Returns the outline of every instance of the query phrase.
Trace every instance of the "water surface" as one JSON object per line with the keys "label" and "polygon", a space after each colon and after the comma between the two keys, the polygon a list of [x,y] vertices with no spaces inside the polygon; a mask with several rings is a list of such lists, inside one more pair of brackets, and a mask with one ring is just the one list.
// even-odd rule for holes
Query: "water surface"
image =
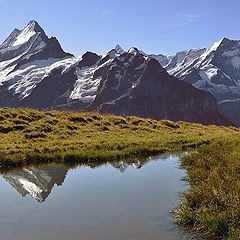
{"label": "water surface", "polygon": [[67,240],[97,240],[101,239],[106,240],[110,239],[119,240],[157,240],[162,239],[171,240],[182,239],[183,236],[173,224],[170,210],[179,202],[179,192],[186,190],[186,185],[182,179],[185,175],[184,171],[177,166],[180,155],[165,155],[151,160],[143,165],[138,161],[134,161],[127,164],[123,162],[118,162],[93,169],[89,167],[79,167],[75,169],[69,169],[64,166],[51,165],[36,167],[31,167],[2,174],[0,181],[0,231],[2,240]]}

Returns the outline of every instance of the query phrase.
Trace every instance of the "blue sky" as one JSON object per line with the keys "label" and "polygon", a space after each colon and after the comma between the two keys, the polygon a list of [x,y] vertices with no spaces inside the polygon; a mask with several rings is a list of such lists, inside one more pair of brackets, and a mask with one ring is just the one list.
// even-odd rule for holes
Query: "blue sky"
{"label": "blue sky", "polygon": [[207,47],[224,37],[235,39],[240,39],[239,25],[240,19],[240,0],[121,0],[38,0],[0,0],[0,43],[4,40],[15,27],[21,29],[31,20],[37,20],[49,36],[56,36],[59,40],[65,50],[73,53],[78,56],[88,50],[102,54],[112,48],[118,43],[125,49],[135,46],[148,53],[155,53],[172,54],[177,51],[195,47]]}

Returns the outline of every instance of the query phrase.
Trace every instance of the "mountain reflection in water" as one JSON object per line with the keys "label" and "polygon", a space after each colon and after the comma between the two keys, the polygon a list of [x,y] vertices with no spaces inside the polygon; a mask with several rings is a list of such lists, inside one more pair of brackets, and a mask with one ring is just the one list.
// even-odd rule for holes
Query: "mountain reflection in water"
{"label": "mountain reflection in water", "polygon": [[[69,169],[67,166],[57,165],[45,165],[38,167],[27,167],[22,169],[18,169],[2,174],[2,177],[14,187],[18,192],[20,194],[24,197],[29,194],[40,203],[44,202],[48,197],[52,190],[55,185],[60,186],[64,183],[65,178],[67,175]],[[144,163],[140,161],[136,160],[128,163],[123,161],[113,162],[111,165],[118,170],[123,173],[129,166],[136,170],[141,168]]]}
{"label": "mountain reflection in water", "polygon": [[1,240],[40,240],[45,239],[74,240],[78,238],[90,240],[105,239],[126,240],[135,239],[142,240],[153,239],[179,240],[187,235],[179,231],[174,224],[170,211],[179,201],[179,192],[186,190],[186,185],[182,180],[186,175],[185,171],[179,168],[179,160],[183,154],[163,155],[143,160],[113,161],[102,163],[96,161],[85,164],[60,164],[34,165],[22,168],[0,170],[0,193],[1,197],[0,206],[0,224]]}
{"label": "mountain reflection in water", "polygon": [[60,187],[63,183],[67,174],[68,170],[67,168],[60,166],[42,166],[44,167],[34,168],[35,167],[24,168],[20,170],[12,171],[8,173],[2,175],[4,179],[10,183],[20,194],[24,197],[29,194],[35,199],[39,202],[44,202],[47,198],[51,192],[55,184]]}

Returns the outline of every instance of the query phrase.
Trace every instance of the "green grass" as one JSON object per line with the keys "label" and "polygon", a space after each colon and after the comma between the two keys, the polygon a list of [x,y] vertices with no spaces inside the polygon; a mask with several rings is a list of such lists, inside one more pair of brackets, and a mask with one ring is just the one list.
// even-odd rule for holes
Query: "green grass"
{"label": "green grass", "polygon": [[182,167],[186,169],[188,174],[187,180],[190,186],[189,190],[182,194],[182,199],[179,205],[173,211],[176,222],[185,229],[193,230],[204,236],[215,238],[240,239],[240,130],[234,127],[203,126],[199,124],[180,122],[175,123],[167,120],[158,121],[133,117],[124,118],[108,115],[104,116],[96,113],[81,113],[52,111],[42,112],[30,109],[0,109],[0,169],[25,166],[25,165],[55,162],[60,163],[77,163],[98,166],[107,162],[138,157],[144,158],[152,155],[169,152],[175,152],[197,150],[198,152],[186,157],[181,160]]}
{"label": "green grass", "polygon": [[182,159],[181,164],[183,168],[187,170],[188,175],[187,180],[190,186],[190,189],[182,195],[181,202],[173,212],[175,217],[176,223],[186,229],[192,230],[199,233],[201,236],[223,239],[240,240],[240,136],[232,135],[231,137],[222,139],[213,143],[206,147],[200,149],[198,153],[193,154]]}
{"label": "green grass", "polygon": [[141,157],[168,152],[174,152],[189,149],[195,149],[225,135],[232,135],[239,131],[234,128],[230,128],[211,126],[208,127],[197,124],[192,124],[181,122],[175,123],[167,120],[159,121],[134,117],[123,118],[109,115],[103,116],[96,113],[84,113],[62,112],[57,111],[41,112],[29,109],[0,109],[0,167],[9,167],[22,166],[27,164],[43,162],[84,162],[114,160],[118,159],[142,156]]}

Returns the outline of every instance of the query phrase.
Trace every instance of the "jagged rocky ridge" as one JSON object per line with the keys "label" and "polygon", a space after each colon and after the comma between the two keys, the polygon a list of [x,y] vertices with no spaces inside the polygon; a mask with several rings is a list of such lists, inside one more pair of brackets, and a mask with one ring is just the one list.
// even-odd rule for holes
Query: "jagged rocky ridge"
{"label": "jagged rocky ridge", "polygon": [[167,72],[159,63],[161,57],[165,62],[172,58],[161,56],[148,56],[136,48],[132,48],[126,52],[118,45],[102,57],[89,51],[79,58],[63,51],[56,38],[48,38],[37,22],[31,21],[22,31],[15,30],[0,47],[0,107],[31,107],[39,109],[66,109],[86,111],[96,111],[124,116],[129,115],[159,119],[181,120],[206,124],[230,125],[229,121],[218,112],[216,100],[209,94],[171,76]]}
{"label": "jagged rocky ridge", "polygon": [[210,48],[196,49],[190,49],[185,51],[179,52],[174,56],[163,56],[162,58],[158,58],[158,56],[154,56],[166,69],[168,73],[191,84],[195,87],[209,92],[216,97],[218,102],[220,111],[233,122],[238,125],[240,125],[240,106],[239,102],[240,96],[240,41],[224,38],[214,44]]}

